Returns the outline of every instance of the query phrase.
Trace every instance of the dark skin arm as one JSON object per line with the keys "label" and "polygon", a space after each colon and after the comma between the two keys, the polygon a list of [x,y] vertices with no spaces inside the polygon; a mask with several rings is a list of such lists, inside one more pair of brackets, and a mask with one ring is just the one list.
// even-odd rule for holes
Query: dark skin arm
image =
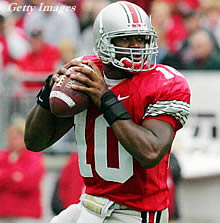
{"label": "dark skin arm", "polygon": [[24,138],[27,149],[33,151],[38,152],[43,150],[47,148],[53,144],[58,140],[67,132],[71,129],[74,123],[73,122],[73,118],[58,118],[51,113],[51,112],[46,110],[39,105],[36,104],[31,110],[28,115],[26,121],[25,130],[25,134]]}
{"label": "dark skin arm", "polygon": [[115,134],[120,142],[133,157],[145,168],[150,168],[156,165],[161,160],[171,147],[173,139],[173,128],[169,123],[155,119],[148,119],[143,122],[141,127],[133,122],[134,121],[128,120],[120,120],[113,123],[112,128]]}

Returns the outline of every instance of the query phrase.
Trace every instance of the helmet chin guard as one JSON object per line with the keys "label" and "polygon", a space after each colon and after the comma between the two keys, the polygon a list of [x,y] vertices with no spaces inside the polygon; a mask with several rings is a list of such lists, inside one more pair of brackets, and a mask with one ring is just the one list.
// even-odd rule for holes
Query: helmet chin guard
{"label": "helmet chin guard", "polygon": [[[151,18],[145,13],[143,9],[136,5],[132,3],[124,1],[118,1],[120,2],[113,3],[104,8],[98,15],[95,21],[93,29],[94,45],[94,50],[96,54],[105,64],[112,63],[116,67],[132,72],[136,72],[145,71],[153,69],[156,65],[156,57],[158,53],[157,39],[157,35],[153,28],[151,22]],[[112,39],[117,37],[132,36],[136,36],[141,35],[145,37],[147,43],[146,43],[144,48],[131,48],[119,47],[112,44]]]}
{"label": "helmet chin guard", "polygon": [[115,63],[114,66],[115,66],[126,70],[135,72],[146,71],[154,68],[156,64],[153,67],[147,64],[147,61],[143,60],[139,62],[131,62],[133,61],[126,57],[124,57],[119,61],[121,64],[121,66],[117,66]]}

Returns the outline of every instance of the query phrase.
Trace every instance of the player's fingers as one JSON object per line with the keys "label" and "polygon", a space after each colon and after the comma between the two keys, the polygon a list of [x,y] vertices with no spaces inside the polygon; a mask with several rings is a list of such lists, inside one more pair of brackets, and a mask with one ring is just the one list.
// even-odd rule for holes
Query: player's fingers
{"label": "player's fingers", "polygon": [[61,68],[57,71],[58,76],[62,75],[66,75],[65,74],[67,70],[67,69],[63,67]]}
{"label": "player's fingers", "polygon": [[103,76],[100,70],[96,64],[92,61],[90,60],[85,60],[87,61],[82,61],[83,64],[87,64],[90,68],[91,67],[94,72],[90,74],[95,78],[97,74],[100,78],[101,77]]}
{"label": "player's fingers", "polygon": [[72,85],[72,89],[82,92],[88,94],[89,92],[88,88],[89,89],[90,88],[80,85]]}
{"label": "player's fingers", "polygon": [[[96,68],[95,72],[91,66],[87,65],[87,61],[83,61],[83,62],[85,65],[81,67],[74,67],[74,70],[84,74],[89,77],[89,79],[93,80],[94,81],[98,81],[100,78],[103,79],[102,75],[100,75],[101,72],[98,67],[94,67]],[[88,66],[85,66],[86,65]]]}
{"label": "player's fingers", "polygon": [[93,81],[87,77],[82,75],[83,74],[78,75],[74,74],[70,76],[71,78],[72,79],[73,79],[89,87],[92,87],[93,85]]}
{"label": "player's fingers", "polygon": [[64,65],[64,68],[68,69],[69,68],[75,66],[80,66],[78,67],[83,66],[81,61],[73,60],[71,60],[71,61]]}
{"label": "player's fingers", "polygon": [[57,71],[57,75],[58,77],[62,75],[70,76],[71,72],[71,71],[63,67]]}
{"label": "player's fingers", "polygon": [[[93,76],[94,70],[93,72],[92,68],[87,67],[83,66],[85,67],[77,67],[79,66],[73,68],[75,71],[85,75],[90,79],[93,80],[95,80],[94,75]],[[71,78],[74,77],[74,74],[70,76]]]}
{"label": "player's fingers", "polygon": [[87,63],[94,71],[95,72],[99,74],[99,75],[103,75],[102,74],[99,68],[98,67],[93,61],[89,60],[88,59]]}
{"label": "player's fingers", "polygon": [[53,74],[52,78],[54,82],[58,82],[59,80],[59,74],[55,73],[56,74]]}

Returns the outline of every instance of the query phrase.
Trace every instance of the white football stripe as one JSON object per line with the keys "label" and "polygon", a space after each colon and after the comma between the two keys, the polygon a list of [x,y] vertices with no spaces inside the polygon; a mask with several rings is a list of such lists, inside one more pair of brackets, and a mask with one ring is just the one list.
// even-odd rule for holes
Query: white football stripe
{"label": "white football stripe", "polygon": [[50,98],[55,97],[61,99],[63,101],[71,108],[74,106],[75,106],[76,103],[68,96],[62,92],[58,91],[51,91],[50,96]]}

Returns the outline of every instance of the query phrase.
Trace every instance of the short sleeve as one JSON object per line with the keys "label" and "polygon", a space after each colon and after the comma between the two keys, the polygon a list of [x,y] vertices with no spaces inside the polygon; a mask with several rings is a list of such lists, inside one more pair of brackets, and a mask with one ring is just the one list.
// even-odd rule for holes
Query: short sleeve
{"label": "short sleeve", "polygon": [[[190,97],[191,95],[189,86],[185,78],[180,74],[178,75],[173,75],[173,78],[163,81],[158,85],[158,89],[156,92],[155,99],[154,97],[153,103],[149,104],[145,109],[145,113],[143,119],[153,117],[158,117],[158,119],[163,119],[168,116],[170,116],[177,122],[174,124],[172,123],[176,129],[176,130],[182,127],[186,122],[189,116],[190,112]],[[170,68],[166,66],[165,68],[169,69]]]}

